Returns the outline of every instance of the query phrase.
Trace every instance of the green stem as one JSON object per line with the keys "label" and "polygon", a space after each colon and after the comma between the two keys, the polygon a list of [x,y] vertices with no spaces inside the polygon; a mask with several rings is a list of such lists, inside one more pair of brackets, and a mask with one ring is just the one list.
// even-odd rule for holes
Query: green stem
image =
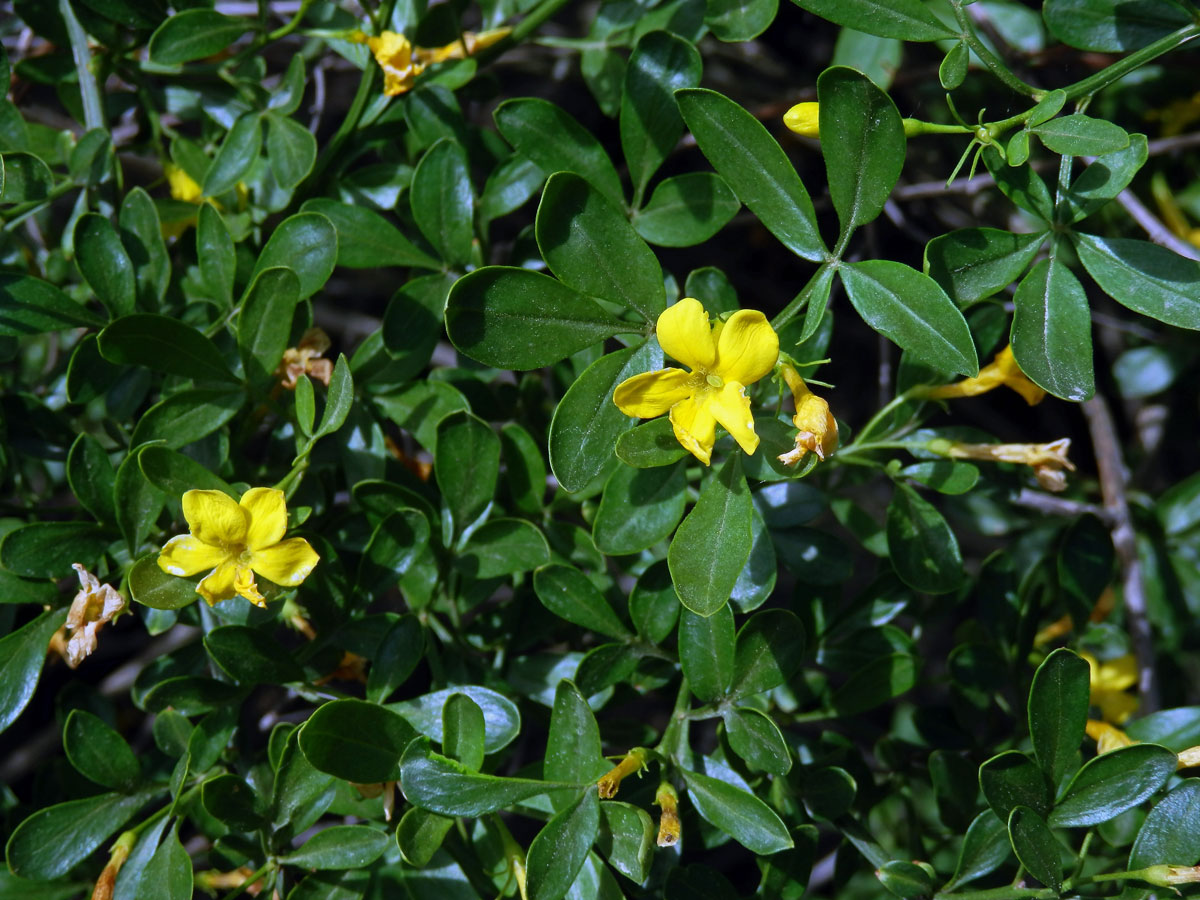
{"label": "green stem", "polygon": [[232,900],[242,894],[247,890],[261,878],[277,867],[277,863],[273,860],[268,860],[264,865],[252,874],[237,888],[231,893],[225,896],[222,900]]}
{"label": "green stem", "polygon": [[333,161],[339,157],[342,147],[357,128],[360,118],[373,89],[377,68],[373,60],[369,60],[364,70],[355,96],[350,107],[334,135],[319,155],[311,173],[297,191],[297,199],[305,198],[312,193],[325,171]]}
{"label": "green stem", "polygon": [[76,188],[75,184],[68,180],[53,187],[44,199],[33,201],[17,206],[10,210],[0,213],[0,221],[4,222],[4,230],[11,231],[17,227],[26,219],[47,207],[55,200]]}
{"label": "green stem", "polygon": [[1039,889],[1005,886],[996,888],[961,892],[945,893],[941,892],[934,894],[934,900],[1049,900],[1058,896],[1056,892],[1049,888]]}
{"label": "green stem", "polygon": [[975,33],[968,16],[964,10],[962,0],[950,0],[957,21],[962,31],[962,38],[980,61],[1003,83],[1016,92],[1039,100],[1045,92],[1028,84],[1018,77],[997,57],[982,42]]}
{"label": "green stem", "polygon": [[851,448],[861,449],[865,438],[872,434],[893,411],[916,397],[919,393],[920,388],[913,388],[897,395],[877,412],[863,427],[859,432],[854,442],[843,449],[848,452]]}
{"label": "green stem", "polygon": [[67,29],[73,57],[78,75],[85,120],[88,130],[104,127],[103,107],[95,76],[91,69],[92,59],[87,40],[87,36],[72,8],[70,0],[59,0],[58,7]]}
{"label": "green stem", "polygon": [[277,40],[286,36],[297,28],[306,14],[309,8],[312,4],[314,0],[302,0],[301,4],[296,14],[288,23],[272,32],[267,35],[268,40]]}
{"label": "green stem", "polygon": [[784,309],[773,318],[771,322],[772,327],[777,331],[781,329],[805,307],[809,301],[811,293],[822,278],[825,272],[833,263],[833,259],[825,261],[810,278],[802,290],[786,305]]}
{"label": "green stem", "polygon": [[928,134],[950,134],[975,133],[974,127],[957,124],[945,124],[928,122],[913,118],[904,118],[902,122],[906,138]]}
{"label": "green stem", "polygon": [[1150,61],[1200,36],[1200,23],[1194,23],[1183,27],[1132,53],[1113,64],[1065,89],[1068,101],[1094,94]]}

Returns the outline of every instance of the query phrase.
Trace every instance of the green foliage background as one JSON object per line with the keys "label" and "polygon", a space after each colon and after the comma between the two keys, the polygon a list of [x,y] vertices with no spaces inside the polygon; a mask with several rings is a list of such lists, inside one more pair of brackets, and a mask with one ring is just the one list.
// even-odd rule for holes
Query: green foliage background
{"label": "green foliage background", "polygon": [[[1148,895],[1200,859],[1200,786],[1176,755],[1200,742],[1195,621],[1200,610],[1200,487],[1196,388],[1200,307],[1195,50],[1200,11],[1188,0],[977,0],[674,0],[302,3],[213,4],[198,0],[16,0],[0,19],[0,413],[0,715],[6,856],[0,898],[97,897],[107,875],[118,900],[243,895],[253,882],[285,898],[703,898],[897,895],[969,900]],[[683,295],[699,298],[711,315],[760,308],[839,419],[840,452],[790,469],[776,461],[796,438],[785,390],[767,378],[751,390],[761,447],[749,456],[724,436],[706,469],[677,445],[665,418],[638,424],[610,402],[623,379],[665,365],[653,325]],[[265,610],[238,597],[211,607],[154,562],[164,541],[183,530],[182,493],[276,485],[287,493],[292,526],[322,557],[299,589],[265,588]],[[122,591],[132,612],[102,629],[97,652],[72,673],[47,648],[71,605],[75,562]],[[383,96],[380,68],[355,33],[401,32],[426,49],[499,26],[512,32],[474,55],[430,65],[401,96]],[[1136,743],[1099,755],[1084,729],[1103,696],[1077,652],[1135,661],[1140,709],[1123,728]],[[1026,466],[947,458],[949,444],[1041,443],[1075,440],[1065,493],[1046,494]],[[1033,410],[1008,392],[935,403],[928,388],[972,376],[1010,341],[1019,367],[1051,397]],[[277,366],[315,322],[332,335],[331,377],[281,389]],[[646,769],[603,800],[595,783],[632,748],[645,748]],[[780,119],[792,102],[819,101],[820,141],[786,133]],[[678,792],[682,840],[657,848],[662,784]]]}

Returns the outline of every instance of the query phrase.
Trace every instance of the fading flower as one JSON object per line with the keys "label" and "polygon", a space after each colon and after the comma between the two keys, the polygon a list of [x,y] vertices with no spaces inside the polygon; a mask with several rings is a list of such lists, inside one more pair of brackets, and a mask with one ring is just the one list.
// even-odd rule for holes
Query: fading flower
{"label": "fading flower", "polygon": [[425,65],[415,56],[413,46],[405,35],[385,30],[380,36],[367,36],[359,32],[355,33],[353,40],[360,43],[366,43],[385,75],[384,94],[388,96],[396,96],[411,90],[417,77],[424,71]]}
{"label": "fading flower", "polygon": [[1019,367],[1013,355],[1012,348],[1009,344],[995,356],[991,363],[981,369],[978,375],[953,384],[928,388],[923,395],[931,399],[945,399],[974,396],[990,391],[1001,386],[1007,386],[1021,395],[1030,406],[1040,403],[1047,393],[1029,379]]}
{"label": "fading flower", "polygon": [[511,33],[511,28],[503,27],[478,33],[467,31],[463,33],[460,40],[456,40],[438,48],[416,48],[415,54],[422,63],[429,65],[449,60],[457,60],[472,56],[480,51],[501,41]]}
{"label": "fading flower", "polygon": [[655,796],[655,804],[661,807],[661,811],[657,842],[658,847],[666,847],[675,845],[681,837],[681,824],[678,814],[678,796],[673,786],[665,781],[660,783]]}
{"label": "fading flower", "polygon": [[1128,689],[1136,685],[1138,680],[1136,658],[1130,653],[1102,663],[1088,652],[1080,652],[1080,656],[1088,663],[1090,670],[1090,690],[1089,703],[1100,709],[1102,720],[1117,725],[1124,723],[1138,707],[1137,697],[1128,693]]}
{"label": "fading flower", "polygon": [[312,327],[305,331],[296,347],[286,349],[275,373],[280,380],[281,386],[288,390],[295,390],[300,375],[303,374],[328,386],[333,370],[333,362],[320,357],[332,346],[328,335],[319,327]]}
{"label": "fading flower", "polygon": [[395,808],[395,791],[398,781],[387,781],[380,783],[350,783],[362,797],[369,799],[382,798],[383,809],[386,821],[391,821]]}
{"label": "fading flower", "polygon": [[649,752],[645,748],[635,747],[628,752],[615,767],[597,781],[599,796],[603,799],[610,799],[616,795],[622,780],[632,774],[639,772],[646,767]]}
{"label": "fading flower", "polygon": [[114,843],[110,850],[109,860],[97,880],[90,900],[112,900],[114,892],[116,879],[124,863],[127,859],[138,838],[138,832],[130,830],[122,833]]}
{"label": "fading flower", "polygon": [[783,120],[786,127],[790,130],[802,136],[813,138],[819,138],[819,103],[811,101],[797,104],[791,107],[785,114]]}
{"label": "fading flower", "polygon": [[753,454],[759,443],[745,387],[769,374],[778,359],[778,337],[762,313],[755,310],[738,310],[725,321],[711,322],[700,301],[686,297],[664,311],[657,320],[657,337],[664,351],[693,371],[671,368],[636,375],[621,383],[614,392],[613,401],[624,414],[645,419],[668,413],[677,441],[703,463],[709,466],[718,422],[728,431],[747,454]]}
{"label": "fading flower", "polygon": [[1200,866],[1168,865],[1164,864],[1147,867],[1131,874],[1146,882],[1163,887],[1200,882]]}
{"label": "fading flower", "polygon": [[73,599],[63,627],[51,642],[72,670],[96,649],[98,642],[98,631],[106,623],[112,620],[126,609],[126,600],[112,586],[102,583],[81,564],[75,563],[71,566],[76,570],[81,587]]}
{"label": "fading flower", "polygon": [[1070,438],[1063,438],[1056,441],[1044,444],[970,444],[938,439],[930,442],[927,449],[940,455],[952,458],[1003,462],[1027,465],[1033,468],[1035,476],[1042,488],[1056,493],[1066,488],[1065,470],[1074,471],[1075,467],[1067,457],[1070,447]]}
{"label": "fading flower", "polygon": [[798,430],[794,449],[778,457],[779,461],[792,466],[801,461],[808,452],[814,452],[822,462],[837,449],[838,441],[838,427],[826,401],[811,392],[804,380],[789,362],[781,367],[782,375],[792,393],[796,410],[793,421]]}
{"label": "fading flower", "polygon": [[367,681],[366,667],[369,660],[353,652],[345,651],[339,665],[334,670],[314,682],[315,685],[321,685],[333,681],[356,681],[366,685]]}
{"label": "fading flower", "polygon": [[[253,870],[247,866],[242,866],[234,870],[226,872],[215,870],[205,870],[194,873],[195,886],[208,893],[220,890],[227,890],[241,888],[255,874]],[[265,873],[252,884],[245,888],[245,892],[252,896],[258,896],[264,887],[263,881]]]}
{"label": "fading flower", "polygon": [[269,488],[251,488],[237,502],[219,490],[189,490],[182,497],[183,512],[191,533],[170,538],[158,557],[159,568],[170,574],[185,577],[211,568],[209,574],[195,588],[210,605],[240,595],[256,605],[265,607],[266,603],[256,584],[255,573],[281,586],[293,587],[302,583],[320,559],[305,539],[297,537],[283,540],[288,523],[283,491]]}

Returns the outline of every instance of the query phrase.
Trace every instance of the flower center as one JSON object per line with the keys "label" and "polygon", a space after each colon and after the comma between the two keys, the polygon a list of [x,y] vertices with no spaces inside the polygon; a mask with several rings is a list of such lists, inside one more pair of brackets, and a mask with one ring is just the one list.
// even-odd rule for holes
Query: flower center
{"label": "flower center", "polygon": [[715,374],[706,374],[705,379],[706,383],[714,388],[722,388],[724,385],[723,379],[719,376]]}

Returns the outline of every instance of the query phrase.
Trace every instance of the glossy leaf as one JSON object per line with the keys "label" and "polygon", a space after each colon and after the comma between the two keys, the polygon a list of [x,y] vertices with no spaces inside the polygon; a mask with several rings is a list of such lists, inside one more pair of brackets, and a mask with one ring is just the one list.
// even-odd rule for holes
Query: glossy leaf
{"label": "glossy leaf", "polygon": [[1091,338],[1091,316],[1085,292],[1075,275],[1055,255],[1035,265],[1018,286],[1014,299],[1015,309],[1011,335],[1013,354],[1020,367],[1035,383],[1055,396],[1074,401],[1084,401],[1094,393]]}
{"label": "glossy leaf", "polygon": [[501,447],[499,438],[487,423],[464,411],[452,413],[438,422],[434,472],[457,534],[478,520],[492,501],[499,476]]}
{"label": "glossy leaf", "polygon": [[531,900],[559,900],[566,895],[582,866],[599,831],[600,817],[600,803],[597,790],[589,787],[571,804],[550,819],[530,844],[527,859],[528,894]]}
{"label": "glossy leaf", "polygon": [[12,724],[32,698],[37,685],[46,656],[46,649],[51,637],[66,619],[66,610],[48,610],[14,631],[0,639],[0,732]]}
{"label": "glossy leaf", "polygon": [[461,145],[450,139],[442,139],[429,148],[415,169],[409,199],[414,220],[422,233],[450,265],[463,266],[471,260],[473,239],[474,190],[471,183],[466,154]]}
{"label": "glossy leaf", "polygon": [[57,288],[40,279],[15,273],[0,273],[0,335],[14,337],[59,331],[77,327],[103,327],[104,319],[69,298]]}
{"label": "glossy leaf", "polygon": [[271,378],[287,347],[293,314],[299,299],[300,287],[298,278],[290,269],[277,267],[261,271],[250,287],[242,303],[237,322],[238,345],[245,373],[252,382],[261,384]]}
{"label": "glossy leaf", "polygon": [[972,821],[965,834],[953,877],[944,889],[949,890],[953,887],[962,885],[982,877],[996,870],[1010,856],[1011,848],[1005,823],[990,810],[985,810]]}
{"label": "glossy leaf", "polygon": [[400,780],[408,800],[418,807],[444,815],[478,817],[505,808],[523,800],[569,785],[519,778],[507,778],[477,773],[455,761],[430,751],[428,740],[420,739],[411,744],[402,761]]}
{"label": "glossy leaf", "polygon": [[593,537],[599,550],[611,556],[640,552],[668,537],[683,516],[687,500],[685,467],[678,463],[674,466],[640,469],[625,465],[618,465],[606,484],[593,524]]}
{"label": "glossy leaf", "polygon": [[518,708],[511,700],[493,690],[477,685],[457,685],[409,700],[390,704],[388,708],[399,713],[422,734],[438,742],[444,741],[444,706],[455,693],[461,694],[471,699],[483,712],[485,727],[484,751],[490,754],[503,748],[516,738],[520,730],[521,718]]}
{"label": "glossy leaf", "polygon": [[1059,40],[1079,49],[1103,52],[1123,52],[1136,50],[1190,23],[1189,15],[1180,7],[1172,2],[1127,3],[1116,0],[1046,0],[1043,12],[1046,25]]}
{"label": "glossy leaf", "polygon": [[1177,759],[1175,754],[1163,747],[1152,744],[1138,744],[1110,751],[1088,761],[1077,773],[1046,820],[1055,827],[1091,826],[1108,820],[1146,800],[1162,787],[1174,773]]}
{"label": "glossy leaf", "polygon": [[707,775],[684,769],[681,774],[686,784],[689,798],[700,815],[711,824],[728,834],[745,847],[755,853],[769,855],[795,846],[787,829],[774,811],[755,795]]}
{"label": "glossy leaf", "polygon": [[966,228],[953,231],[935,238],[925,246],[925,261],[928,274],[941,286],[961,309],[998,293],[1018,279],[1035,257],[1044,240],[1044,235],[1039,233],[1018,234],[991,228]]}
{"label": "glossy leaf", "polygon": [[1054,651],[1042,662],[1034,676],[1028,699],[1028,717],[1030,734],[1037,760],[1051,785],[1058,785],[1075,761],[1083,736],[1088,713],[1089,683],[1089,667],[1085,660],[1065,648]]}
{"label": "glossy leaf", "polygon": [[1183,781],[1158,802],[1150,811],[1138,832],[1129,855],[1128,869],[1139,869],[1150,865],[1171,864],[1171,860],[1200,859],[1200,779],[1190,778]]}
{"label": "glossy leaf", "polygon": [[210,197],[222,194],[233,189],[247,173],[258,157],[262,143],[262,119],[258,113],[246,113],[237,119],[229,131],[205,173],[202,183],[203,194]]}
{"label": "glossy leaf", "polygon": [[87,213],[76,222],[74,237],[76,257],[80,270],[96,295],[114,318],[132,313],[136,302],[136,285],[133,264],[121,241],[116,229],[107,218],[93,213]]}
{"label": "glossy leaf", "polygon": [[903,484],[898,484],[887,512],[887,539],[889,555],[896,572],[905,583],[916,589],[930,593],[946,593],[957,588],[964,578],[962,556],[954,533],[939,512],[913,489]]}
{"label": "glossy leaf", "polygon": [[1014,808],[1008,818],[1009,837],[1018,859],[1032,876],[1059,894],[1063,888],[1063,876],[1060,845],[1040,813],[1024,806]]}
{"label": "glossy leaf", "polygon": [[500,518],[491,520],[475,531],[455,559],[455,568],[474,578],[482,579],[514,574],[535,569],[549,562],[550,554],[546,539],[538,528],[523,520]]}
{"label": "glossy leaf", "polygon": [[665,179],[657,185],[648,203],[634,215],[633,225],[638,234],[647,241],[659,246],[674,247],[691,246],[705,241],[717,234],[736,214],[740,208],[740,201],[720,176],[705,172],[693,172]]}
{"label": "glossy leaf", "polygon": [[150,38],[149,53],[152,60],[162,66],[190,62],[219,53],[252,27],[252,21],[246,18],[227,16],[210,9],[197,8],[184,10],[166,19]]}
{"label": "glossy leaf", "polygon": [[1051,804],[1050,787],[1041,769],[1026,755],[1017,751],[1006,751],[984,762],[979,771],[979,781],[985,799],[999,818],[1006,821],[1015,807],[1027,807],[1044,815],[1049,812]]}
{"label": "glossy leaf", "polygon": [[1052,119],[1043,124],[1029,129],[1031,133],[1036,134],[1044,145],[1053,152],[1065,155],[1101,155],[1121,150],[1130,145],[1130,135],[1115,123],[1081,114],[1073,114]]}
{"label": "glossy leaf", "polygon": [[800,7],[837,24],[882,37],[913,41],[927,41],[951,39],[956,36],[919,0],[792,0]]}
{"label": "glossy leaf", "polygon": [[1194,330],[1200,329],[1200,262],[1184,258],[1173,252],[1150,242],[1123,238],[1104,238],[1075,232],[1075,246],[1082,264],[1104,291],[1127,308],[1171,325]]}
{"label": "glossy leaf", "polygon": [[316,769],[346,780],[362,783],[376,783],[395,779],[398,765],[406,747],[417,735],[406,720],[389,709],[357,699],[343,699],[329,702],[318,708],[304,724],[300,733],[300,747],[305,756]]}
{"label": "glossy leaf", "polygon": [[555,564],[538,569],[534,574],[533,585],[538,598],[546,608],[557,616],[582,628],[612,637],[619,638],[630,637],[629,632],[604,597],[584,574],[574,567]]}
{"label": "glossy leaf", "polygon": [[335,227],[338,237],[337,265],[349,268],[372,268],[388,266],[407,266],[431,269],[441,269],[440,262],[416,246],[390,221],[368,208],[339,202],[326,198],[313,198],[303,204],[302,211],[317,213],[326,217]]}
{"label": "glossy leaf", "polygon": [[733,680],[735,659],[735,634],[733,613],[727,603],[708,617],[697,614],[686,608],[681,610],[678,634],[680,664],[684,675],[693,694],[703,701],[710,702],[718,700],[726,694]]}
{"label": "glossy leaf", "polygon": [[221,669],[239,684],[281,684],[304,681],[304,673],[288,651],[268,632],[255,628],[238,625],[225,625],[212,629],[204,638],[204,646],[208,654]]}
{"label": "glossy leaf", "polygon": [[320,213],[304,212],[289,217],[276,226],[258,258],[251,275],[252,280],[266,269],[282,266],[291,269],[300,280],[300,299],[306,299],[324,286],[333,270],[338,257],[338,236],[333,224]]}
{"label": "glossy leaf", "polygon": [[384,832],[366,825],[334,825],[319,831],[307,840],[301,847],[282,857],[282,862],[308,869],[325,870],[356,869],[368,866],[383,854],[389,843],[388,836]]}
{"label": "glossy leaf", "polygon": [[150,314],[135,314],[122,317],[104,329],[98,337],[101,356],[113,363],[144,366],[152,370],[202,381],[220,381],[233,383],[237,381],[214,343],[195,328],[169,316]]}
{"label": "glossy leaf", "polygon": [[786,610],[774,609],[757,612],[737,632],[734,666],[734,678],[731,690],[732,694],[746,696],[764,692],[784,684],[797,672],[804,658],[806,637],[803,624],[796,615]]}

